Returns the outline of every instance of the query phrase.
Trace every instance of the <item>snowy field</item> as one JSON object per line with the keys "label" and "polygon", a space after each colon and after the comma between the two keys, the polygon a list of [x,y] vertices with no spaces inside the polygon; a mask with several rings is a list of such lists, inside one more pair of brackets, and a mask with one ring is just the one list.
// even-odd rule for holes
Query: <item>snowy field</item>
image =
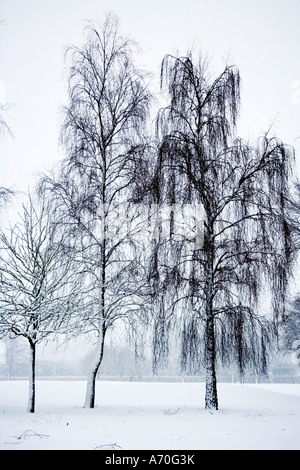
{"label": "snowy field", "polygon": [[91,449],[154,450],[239,449],[292,450],[300,449],[300,384],[266,384],[262,385],[218,384],[220,411],[210,412],[204,409],[204,383],[179,383],[97,382],[96,399],[96,409],[83,409],[85,382],[79,381],[37,381],[37,401],[35,414],[26,413],[28,385],[26,381],[0,381],[0,450],[51,449]]}

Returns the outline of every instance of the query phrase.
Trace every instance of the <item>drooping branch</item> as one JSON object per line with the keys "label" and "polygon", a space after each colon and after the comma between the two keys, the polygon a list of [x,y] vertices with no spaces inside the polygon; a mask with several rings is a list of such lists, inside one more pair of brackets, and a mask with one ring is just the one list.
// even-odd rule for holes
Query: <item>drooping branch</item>
{"label": "drooping branch", "polygon": [[[217,407],[215,380],[216,360],[236,359],[241,373],[249,363],[261,371],[266,371],[267,351],[284,311],[289,277],[293,263],[293,230],[288,209],[291,171],[293,163],[293,150],[268,132],[253,145],[235,137],[235,127],[238,116],[240,93],[240,76],[236,67],[229,66],[213,81],[209,80],[205,63],[195,65],[192,54],[182,57],[167,56],[161,65],[161,87],[169,93],[169,105],[158,113],[157,133],[161,143],[157,164],[157,175],[160,201],[166,201],[174,194],[178,205],[190,203],[203,207],[198,216],[203,218],[203,244],[192,251],[186,239],[157,242],[155,249],[155,264],[151,267],[156,284],[162,287],[166,281],[173,296],[164,298],[164,311],[171,311],[180,331],[182,339],[181,362],[183,366],[196,370],[201,362],[205,363],[208,376],[207,384],[208,406]],[[269,317],[261,310],[261,298],[266,291],[270,294]],[[160,326],[162,333],[162,347],[166,342],[164,329]]]}

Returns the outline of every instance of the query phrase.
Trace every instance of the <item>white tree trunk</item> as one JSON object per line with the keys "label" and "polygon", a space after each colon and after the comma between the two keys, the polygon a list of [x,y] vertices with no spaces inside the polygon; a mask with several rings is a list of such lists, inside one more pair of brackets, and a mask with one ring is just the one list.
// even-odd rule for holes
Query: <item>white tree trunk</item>
{"label": "white tree trunk", "polygon": [[205,409],[213,409],[217,410],[218,408],[217,386],[216,375],[215,352],[214,324],[213,318],[207,320],[206,343],[206,380],[205,403]]}

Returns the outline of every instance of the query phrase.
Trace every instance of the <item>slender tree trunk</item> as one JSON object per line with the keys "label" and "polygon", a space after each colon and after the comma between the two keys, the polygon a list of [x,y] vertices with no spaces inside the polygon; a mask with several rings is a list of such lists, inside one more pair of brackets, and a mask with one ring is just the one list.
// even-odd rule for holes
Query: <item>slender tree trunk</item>
{"label": "slender tree trunk", "polygon": [[205,409],[213,409],[217,410],[218,408],[217,386],[216,375],[215,352],[215,344],[214,323],[214,319],[212,315],[207,318],[206,329],[206,379],[205,402]]}
{"label": "slender tree trunk", "polygon": [[30,339],[29,338],[30,350],[30,361],[29,382],[29,389],[28,406],[27,411],[30,413],[34,413],[35,409],[35,374],[36,352],[36,343]]}
{"label": "slender tree trunk", "polygon": [[89,373],[87,384],[85,401],[84,406],[86,408],[94,408],[95,404],[95,392],[96,378],[98,371],[103,359],[104,350],[105,332],[104,328],[102,328],[102,333],[100,333],[99,338],[97,342],[97,346],[93,363]]}
{"label": "slender tree trunk", "polygon": [[213,310],[213,300],[214,292],[213,288],[214,282],[214,254],[213,231],[212,228],[209,232],[209,237],[207,250],[208,258],[208,270],[206,284],[206,354],[205,358],[206,362],[206,380],[205,403],[205,408],[218,410],[217,384],[216,375],[216,362],[215,339],[215,330]]}

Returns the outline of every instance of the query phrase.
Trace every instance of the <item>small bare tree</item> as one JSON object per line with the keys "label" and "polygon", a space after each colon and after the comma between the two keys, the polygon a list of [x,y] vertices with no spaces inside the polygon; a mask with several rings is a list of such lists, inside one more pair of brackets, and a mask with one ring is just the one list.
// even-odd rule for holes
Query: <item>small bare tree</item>
{"label": "small bare tree", "polygon": [[50,219],[49,206],[43,201],[34,201],[29,196],[29,204],[23,206],[23,212],[19,221],[13,228],[0,232],[0,319],[1,335],[11,334],[13,338],[21,336],[28,340],[30,347],[30,366],[28,412],[35,412],[35,379],[36,345],[49,336],[62,331],[62,327],[67,324],[67,320],[77,307],[79,286],[74,283],[74,272],[71,268],[71,258],[63,255],[64,237],[55,230]]}

